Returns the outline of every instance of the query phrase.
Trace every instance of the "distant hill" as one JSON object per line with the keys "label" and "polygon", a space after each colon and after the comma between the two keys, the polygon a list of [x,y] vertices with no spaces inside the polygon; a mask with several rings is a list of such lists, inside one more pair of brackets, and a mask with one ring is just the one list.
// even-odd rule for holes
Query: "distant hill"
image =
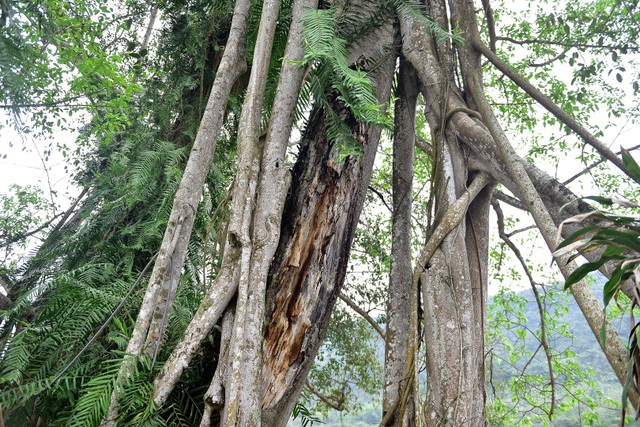
{"label": "distant hill", "polygon": [[[553,336],[551,344],[553,349],[558,350],[570,348],[575,352],[575,360],[580,369],[593,369],[592,374],[584,381],[593,381],[596,389],[603,394],[598,397],[592,395],[598,402],[593,410],[598,415],[599,421],[592,425],[609,426],[620,426],[620,413],[619,406],[621,398],[622,388],[599,345],[598,341],[589,327],[575,300],[568,294],[560,291],[560,295],[569,300],[566,313],[561,313],[556,319],[559,325],[563,325],[572,337]],[[516,294],[526,300],[524,315],[526,319],[526,326],[529,330],[536,331],[540,325],[538,308],[532,290],[527,290]],[[580,413],[590,408],[580,406],[566,412],[558,414],[550,425],[557,427],[587,425],[580,422]],[[630,329],[628,316],[620,316],[614,319],[609,312],[608,316],[625,341]],[[539,354],[534,362],[527,368],[527,372],[548,375],[548,370],[544,356]],[[601,275],[593,287],[594,292],[601,302],[604,279]],[[526,346],[529,351],[535,351],[538,345],[537,341],[531,339],[526,342]],[[558,292],[562,284],[548,288],[553,291]],[[616,302],[611,302],[612,307]],[[497,347],[497,351],[503,350]]]}

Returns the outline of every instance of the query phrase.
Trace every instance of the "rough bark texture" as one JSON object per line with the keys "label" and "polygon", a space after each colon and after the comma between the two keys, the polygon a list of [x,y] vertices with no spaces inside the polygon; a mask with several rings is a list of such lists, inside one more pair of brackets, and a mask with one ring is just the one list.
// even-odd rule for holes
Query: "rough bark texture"
{"label": "rough bark texture", "polygon": [[[549,249],[554,251],[556,244],[557,229],[550,214],[525,169],[523,160],[516,154],[493,112],[484,94],[481,75],[477,70],[480,64],[479,55],[471,46],[459,49],[463,73],[468,76],[468,88],[475,101],[487,127],[497,146],[496,154],[502,161],[517,187],[520,197],[531,213]],[[597,340],[601,326],[605,323],[607,345],[602,348],[618,379],[624,384],[626,376],[628,356],[620,337],[611,324],[602,314],[602,307],[584,280],[572,287],[571,291]],[[480,42],[472,6],[466,2],[459,2],[459,9],[453,8],[453,17],[473,47],[477,47]],[[575,263],[567,263],[566,257],[561,257],[556,259],[563,275],[566,279],[576,267]],[[637,403],[637,396],[633,390],[631,400]]]}
{"label": "rough bark texture", "polygon": [[[427,399],[424,410],[424,420],[428,426],[444,425],[467,426],[484,425],[484,302],[486,298],[488,237],[488,205],[486,195],[474,207],[473,215],[462,221],[446,236],[425,265],[417,266],[425,269],[421,277],[424,306],[424,336],[427,354]],[[400,21],[403,38],[403,53],[416,69],[420,77],[425,98],[425,114],[430,125],[436,145],[437,176],[434,191],[436,198],[436,225],[450,217],[466,218],[466,207],[455,203],[464,193],[474,162],[469,161],[470,152],[459,144],[460,131],[452,122],[455,117],[462,116],[468,126],[478,128],[474,113],[455,90],[449,45],[437,46],[419,23],[410,16],[400,15]],[[446,17],[444,2],[430,2],[430,10],[437,19],[444,21]],[[461,212],[447,213],[452,206]],[[474,163],[484,163],[481,158]]]}
{"label": "rough bark texture", "polygon": [[[457,216],[467,217],[442,242],[427,264],[421,278],[424,306],[424,337],[427,355],[427,399],[424,410],[426,425],[480,426],[485,424],[484,367],[484,309],[486,298],[487,276],[487,259],[482,256],[488,252],[488,202],[491,194],[482,193],[482,197],[474,202],[468,211],[474,214],[459,212]],[[461,154],[444,149],[442,153],[444,166],[441,173],[444,178],[443,182],[453,182],[453,177],[461,165],[455,158]],[[456,188],[452,185],[447,185],[446,192],[438,202],[440,206],[451,207],[462,194],[464,187]]]}
{"label": "rough bark texture", "polygon": [[393,154],[393,205],[391,262],[387,306],[387,322],[385,346],[385,361],[383,403],[383,420],[389,420],[383,425],[392,426],[416,426],[416,409],[415,404],[417,381],[415,377],[415,360],[417,324],[417,291],[412,282],[411,249],[411,218],[416,102],[418,92],[417,75],[409,63],[401,61],[397,93],[398,100],[395,107],[395,120]]}
{"label": "rough bark texture", "polygon": [[268,240],[274,248],[278,239],[277,230],[283,200],[288,187],[288,176],[285,172],[269,170],[267,174],[267,184],[263,179],[261,188],[264,197],[275,197],[270,207],[261,202],[260,211],[254,215],[261,159],[264,147],[259,141],[260,125],[274,34],[280,6],[280,0],[268,0],[263,3],[260,23],[250,77],[239,123],[238,138],[239,164],[234,186],[234,198],[232,202],[229,226],[229,243],[241,246],[241,256],[237,266],[240,270],[235,319],[230,350],[230,365],[225,389],[225,411],[222,423],[226,426],[261,426],[261,417],[262,335],[265,304],[266,275],[273,250],[265,246]]}
{"label": "rough bark texture", "polygon": [[[359,157],[348,157],[342,165],[337,162],[336,155],[326,137],[323,111],[313,111],[301,144],[299,158],[294,169],[291,189],[283,217],[280,243],[272,267],[268,294],[269,312],[264,344],[263,425],[285,426],[324,337],[332,309],[344,280],[350,247],[359,215],[362,208],[380,134],[380,128],[359,125],[340,101],[334,99],[332,106],[357,137],[362,137],[364,154]],[[394,55],[390,55],[372,76],[380,104],[388,99],[394,62]],[[393,32],[391,26],[381,27],[384,43],[374,48],[392,46]]]}
{"label": "rough bark texture", "polygon": [[[147,288],[126,353],[138,355],[146,348],[152,353],[156,354],[161,343],[167,319],[175,294],[187,251],[187,247],[205,180],[211,166],[217,140],[222,124],[228,98],[234,83],[246,68],[244,36],[248,22],[249,0],[241,0],[236,3],[228,43],[216,74],[216,78],[177,193],[158,257]],[[109,411],[103,425],[113,425],[118,415],[115,393]],[[126,375],[128,364],[124,364],[121,375]]]}
{"label": "rough bark texture", "polygon": [[[363,157],[349,157],[341,164],[326,135],[325,112],[317,108],[311,113],[293,172],[292,184],[285,203],[288,175],[283,160],[303,71],[285,62],[280,79],[281,107],[277,99],[264,146],[256,146],[262,90],[257,68],[262,54],[257,49],[254,58],[254,84],[249,83],[248,100],[242,114],[252,117],[239,129],[240,163],[224,260],[211,293],[206,298],[156,382],[156,403],[162,404],[207,334],[220,317],[239,288],[235,319],[228,352],[207,396],[207,418],[223,406],[221,415],[227,425],[285,426],[326,332],[332,309],[344,279],[350,247],[370,177],[380,130],[357,122],[338,96],[331,97],[331,106],[363,144]],[[573,196],[543,174],[525,165],[515,155],[484,99],[480,59],[471,42],[455,49],[450,43],[436,44],[419,18],[401,12],[399,17],[403,56],[415,69],[425,101],[425,114],[432,131],[436,169],[434,192],[436,211],[431,237],[412,277],[408,251],[411,173],[408,167],[413,150],[413,108],[416,89],[403,64],[396,113],[396,151],[394,158],[394,230],[387,332],[383,425],[414,425],[416,408],[413,398],[413,338],[399,331],[417,331],[415,290],[420,277],[424,307],[424,339],[426,343],[428,386],[423,418],[426,425],[481,426],[485,424],[484,345],[488,252],[488,216],[492,185],[487,174],[510,189],[529,208],[548,241],[554,223],[564,218],[556,209]],[[451,19],[466,39],[478,43],[473,2],[466,0],[436,0],[426,1],[429,15],[445,29]],[[162,336],[162,329],[179,274],[179,266],[160,271],[168,305],[155,306],[155,320],[149,332],[154,340]],[[388,24],[369,37],[369,42],[350,45],[350,59],[360,62],[374,51],[393,44],[393,28]],[[170,222],[167,250],[159,255],[166,261],[183,243],[189,210],[185,207]],[[380,104],[387,102],[395,61],[391,54],[372,71]],[[572,291],[593,326],[602,320],[601,310],[586,287],[577,284]],[[315,7],[316,1],[296,2],[289,41],[296,53],[286,58],[299,59],[302,54],[300,28],[295,26],[303,6]],[[619,377],[625,353],[619,347],[619,340],[609,329],[609,358]],[[459,60],[462,86],[454,79]],[[265,3],[265,10],[277,8],[277,0]],[[274,14],[264,25],[274,25]],[[579,204],[571,209],[587,209]]]}
{"label": "rough bark texture", "polygon": [[[248,278],[251,283],[245,286],[245,294],[248,289],[252,289],[253,307],[250,309],[254,332],[246,339],[253,341],[254,350],[245,352],[254,366],[253,370],[258,370],[262,362],[258,360],[261,348],[263,309],[259,309],[264,302],[264,290],[270,263],[276,248],[279,236],[281,215],[289,183],[289,173],[285,166],[284,157],[292,126],[294,113],[304,72],[295,62],[301,60],[304,52],[301,36],[301,17],[304,10],[317,6],[317,0],[305,0],[294,3],[289,39],[286,49],[270,122],[263,148],[262,161],[251,240],[250,273]],[[183,339],[171,356],[156,384],[156,403],[162,403],[197,350],[201,342],[215,324],[236,290],[234,283],[238,283],[235,277],[241,269],[238,263],[238,251],[231,245],[229,252],[237,255],[228,258],[225,251],[225,261],[211,292],[205,299],[186,332]],[[254,390],[260,390],[261,375],[256,372]],[[243,197],[237,196],[236,201],[242,201]],[[272,20],[265,25],[273,25]]]}

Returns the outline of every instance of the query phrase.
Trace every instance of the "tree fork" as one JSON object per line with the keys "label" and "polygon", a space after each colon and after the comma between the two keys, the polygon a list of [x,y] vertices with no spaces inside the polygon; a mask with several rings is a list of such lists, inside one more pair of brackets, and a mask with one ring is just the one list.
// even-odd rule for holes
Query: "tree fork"
{"label": "tree fork", "polygon": [[[480,71],[479,52],[473,51],[473,47],[461,47],[460,51],[462,70],[468,77],[469,90],[475,101],[487,127],[495,142],[500,156],[513,180],[517,185],[521,199],[528,207],[549,248],[553,252],[556,244],[555,239],[557,231],[552,218],[540,198],[522,163],[521,159],[515,152],[493,112],[485,96]],[[572,286],[571,291],[597,340],[602,323],[606,323],[607,346],[603,350],[621,384],[625,384],[627,368],[627,352],[619,336],[608,320],[604,317],[601,306],[584,280]],[[470,41],[472,46],[477,46],[479,38],[473,11],[465,2],[458,10],[454,9],[453,14],[465,36]],[[568,277],[575,268],[574,263],[566,264],[566,257],[562,257],[557,261],[563,276]],[[636,408],[640,397],[635,390],[630,390],[629,397]]]}
{"label": "tree fork", "polygon": [[475,50],[484,56],[505,75],[563,123],[581,137],[584,141],[595,149],[604,157],[612,163],[635,182],[636,178],[629,172],[620,158],[576,120],[572,117],[534,86],[512,68],[480,40],[479,35],[469,38],[469,41]]}

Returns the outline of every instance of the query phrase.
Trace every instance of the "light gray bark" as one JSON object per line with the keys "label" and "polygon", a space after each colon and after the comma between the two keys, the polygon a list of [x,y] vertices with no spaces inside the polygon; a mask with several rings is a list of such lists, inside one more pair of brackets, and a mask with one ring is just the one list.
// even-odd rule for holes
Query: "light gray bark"
{"label": "light gray bark", "polygon": [[[286,49],[270,122],[264,145],[261,172],[252,238],[253,252],[250,278],[254,284],[248,287],[264,286],[269,265],[278,242],[283,205],[288,187],[289,174],[284,163],[284,155],[291,131],[298,94],[301,88],[304,71],[294,62],[301,60],[304,54],[301,32],[301,17],[304,10],[317,6],[317,0],[305,0],[294,3],[290,35]],[[203,340],[217,321],[236,291],[240,269],[237,264],[239,252],[229,248],[237,255],[229,258],[226,251],[222,268],[196,315],[187,329],[183,338],[170,357],[162,373],[156,381],[155,403],[162,404],[199,347]],[[254,358],[259,349],[254,352],[246,352],[250,358]],[[262,334],[257,332],[254,339],[262,340]],[[256,390],[262,389],[258,384]]]}
{"label": "light gray bark", "polygon": [[[204,398],[205,402],[205,407],[200,427],[210,427],[213,413],[224,407],[225,398],[224,387],[227,376],[227,367],[230,365],[229,360],[229,349],[232,338],[232,332],[234,320],[234,310],[230,307],[225,313],[222,319],[221,330],[220,347],[216,370]],[[223,413],[221,418],[225,418]]]}
{"label": "light gray bark", "polygon": [[[177,193],[158,257],[155,264],[126,352],[132,355],[139,355],[146,349],[152,353],[156,352],[161,343],[164,326],[172,304],[186,254],[188,244],[203,186],[211,165],[216,143],[221,127],[229,95],[235,81],[246,68],[245,55],[245,36],[248,20],[249,0],[241,0],[236,3],[228,42],[216,75],[213,87]],[[108,414],[102,425],[113,425],[118,415],[117,402],[117,393],[114,393]],[[130,362],[125,362],[121,371],[120,377],[125,376]]]}
{"label": "light gray bark", "polygon": [[[418,20],[411,16],[400,14],[400,27],[403,40],[403,53],[416,69],[422,84],[421,89],[425,99],[425,114],[432,130],[437,168],[433,192],[436,197],[435,228],[416,265],[414,280],[420,279],[422,287],[424,310],[424,338],[427,355],[427,398],[424,409],[423,419],[427,426],[443,425],[466,426],[484,425],[484,303],[486,296],[487,275],[488,227],[483,227],[488,217],[487,193],[481,197],[482,201],[472,208],[473,214],[467,211],[470,202],[490,180],[487,175],[480,174],[476,182],[471,182],[472,166],[467,151],[460,146],[458,127],[452,126],[454,117],[462,116],[477,128],[476,118],[469,117],[469,108],[454,87],[452,61],[442,60],[450,55],[449,45],[437,46]],[[430,10],[445,19],[443,2],[432,1]],[[472,194],[466,191],[467,184],[474,189]]]}
{"label": "light gray bark", "polygon": [[[272,171],[267,174],[268,186],[262,186],[261,191],[266,191],[268,197],[275,197],[270,206],[261,205],[255,218],[254,213],[263,146],[258,140],[271,53],[280,4],[280,0],[268,0],[263,3],[262,12],[250,77],[240,119],[238,135],[239,164],[234,185],[234,194],[229,225],[229,244],[238,245],[241,251],[238,268],[240,269],[233,338],[230,349],[230,369],[225,389],[225,413],[221,423],[225,426],[261,426],[262,334],[265,302],[266,272],[271,258],[264,260],[265,252],[255,257],[254,248],[264,252],[265,240],[269,239],[274,247],[278,240],[278,222],[288,186],[287,175]],[[276,227],[271,229],[274,221]]]}
{"label": "light gray bark", "polygon": [[[553,220],[525,169],[523,161],[514,150],[496,118],[484,93],[480,67],[480,55],[472,49],[477,47],[480,41],[472,6],[465,2],[459,2],[459,8],[453,8],[452,14],[463,34],[471,42],[460,50],[462,72],[467,76],[468,88],[484,120],[483,120],[496,144],[498,154],[517,187],[520,198],[528,208],[534,218],[535,222],[551,252],[555,250],[557,231]],[[620,337],[611,324],[603,315],[602,306],[584,280],[572,286],[571,291],[597,340],[603,321],[605,325],[607,345],[602,348],[618,379],[624,384],[626,376],[628,355]],[[567,263],[567,257],[555,257],[564,277],[567,278],[577,267],[575,263]],[[629,397],[634,403],[638,402],[636,393]]]}
{"label": "light gray bark", "polygon": [[416,407],[415,403],[417,383],[414,355],[417,345],[417,289],[412,282],[411,249],[411,218],[416,102],[418,92],[417,77],[410,64],[401,60],[398,83],[393,146],[393,198],[392,243],[389,285],[387,297],[387,322],[385,346],[383,409],[383,425],[392,426],[416,426]]}

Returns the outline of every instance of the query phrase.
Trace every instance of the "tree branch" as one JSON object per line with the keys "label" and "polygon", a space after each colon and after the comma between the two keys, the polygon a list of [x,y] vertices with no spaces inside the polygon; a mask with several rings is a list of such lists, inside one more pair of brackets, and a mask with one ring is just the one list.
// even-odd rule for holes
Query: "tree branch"
{"label": "tree branch", "polygon": [[483,43],[479,39],[474,37],[471,41],[471,44],[475,50],[483,55],[497,68],[558,119],[584,139],[590,145],[632,179],[637,182],[635,177],[626,169],[621,159],[614,154],[609,148],[600,141],[565,111],[556,104],[548,97],[530,83],[493,52]]}
{"label": "tree branch", "polygon": [[550,59],[541,63],[535,63],[531,62],[530,61],[529,66],[534,67],[543,67],[549,65],[554,62],[564,57],[566,54],[571,48],[570,46],[569,48],[565,48],[561,53]]}
{"label": "tree branch", "polygon": [[[604,159],[600,159],[573,176],[562,183],[565,186],[572,182],[581,176],[585,174],[596,167],[601,164],[606,160]],[[630,148],[628,151],[632,151],[636,150],[640,148],[640,144]],[[621,151],[619,151],[615,154],[620,155]]]}
{"label": "tree branch", "polygon": [[432,145],[418,135],[416,133],[415,138],[415,146],[422,151],[428,156],[433,159],[434,157],[434,150]]}
{"label": "tree branch", "polygon": [[342,411],[344,406],[344,392],[338,401],[334,402],[331,398],[324,395],[311,384],[308,379],[305,381],[305,385],[311,393],[318,397],[321,401],[337,411]]}
{"label": "tree branch", "polygon": [[499,190],[494,190],[493,197],[494,199],[499,200],[510,205],[511,206],[524,211],[528,211],[527,206],[518,199],[508,195],[503,192]]}
{"label": "tree branch", "polygon": [[[623,48],[623,46],[613,45],[605,45],[582,43],[577,43],[563,42],[555,40],[532,39],[518,40],[510,37],[500,36],[495,40],[504,41],[520,45],[537,44],[544,44],[562,46],[572,48],[585,48],[600,49],[619,50]],[[640,51],[640,47],[624,46],[627,50],[634,51]]]}
{"label": "tree branch", "polygon": [[339,298],[349,306],[353,310],[363,318],[373,327],[383,340],[386,340],[386,334],[380,326],[366,311],[361,308],[352,300],[342,293],[340,293]]}
{"label": "tree branch", "polygon": [[539,293],[537,289],[537,285],[521,253],[515,244],[513,243],[505,232],[504,225],[504,215],[499,203],[493,199],[492,206],[497,216],[497,220],[499,237],[509,246],[521,265],[528,279],[537,304],[540,321],[540,343],[544,350],[547,362],[551,391],[551,401],[549,413],[547,413],[550,420],[553,418],[556,396],[555,376],[553,367],[551,350],[548,343],[544,311]]}
{"label": "tree branch", "polygon": [[492,9],[490,4],[490,0],[482,0],[482,3],[485,14],[487,20],[487,24],[489,36],[489,44],[492,51],[496,53],[496,40],[497,40],[495,28],[495,22]]}
{"label": "tree branch", "polygon": [[7,241],[0,243],[0,248],[6,247],[18,241],[22,240],[35,234],[41,231],[45,228],[49,226],[54,220],[64,214],[64,212],[60,212],[54,216],[49,220],[40,226],[33,230],[29,231],[25,233],[14,236],[7,236]]}
{"label": "tree branch", "polygon": [[104,91],[103,89],[91,92],[87,94],[82,94],[65,98],[61,100],[48,102],[38,103],[12,104],[0,104],[0,108],[6,109],[19,108],[31,108],[54,107],[64,108],[75,107],[84,107],[89,105],[87,104],[77,104],[61,105],[80,98],[84,97],[88,97]]}
{"label": "tree branch", "polygon": [[491,180],[488,174],[482,172],[477,175],[464,193],[453,203],[449,207],[422,250],[416,262],[413,275],[413,286],[417,287],[420,276],[423,272],[425,267],[445,237],[459,225],[464,218],[468,208],[471,203],[478,194]]}
{"label": "tree branch", "polygon": [[378,196],[382,202],[389,211],[392,215],[393,213],[393,209],[389,206],[384,198],[384,195],[379,191],[372,186],[368,186],[368,189]]}

